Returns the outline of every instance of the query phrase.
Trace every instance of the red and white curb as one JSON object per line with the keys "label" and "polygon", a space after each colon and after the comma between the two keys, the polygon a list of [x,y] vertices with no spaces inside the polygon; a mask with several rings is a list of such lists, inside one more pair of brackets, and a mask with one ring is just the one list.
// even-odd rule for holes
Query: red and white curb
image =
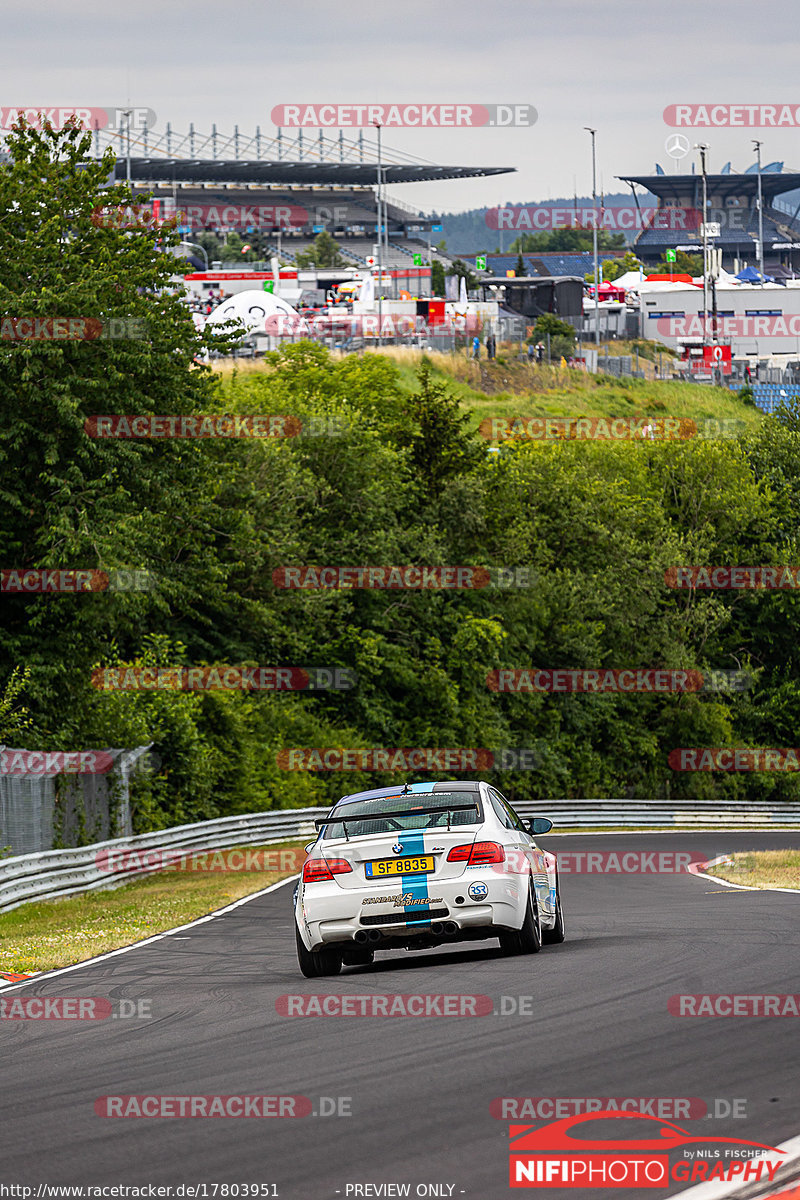
{"label": "red and white curb", "polygon": [[[793,1200],[800,1195],[800,1135],[774,1147],[783,1152],[780,1156],[768,1153],[757,1155],[748,1162],[766,1161],[772,1164],[779,1164],[780,1168],[785,1171],[787,1167],[795,1169],[789,1171],[790,1178],[785,1178],[782,1182],[776,1179],[772,1190],[767,1193],[759,1192],[760,1200]],[[731,1182],[714,1181],[701,1183],[681,1192],[672,1193],[669,1200],[731,1200],[744,1199],[752,1191],[754,1183],[738,1179]]]}
{"label": "red and white curb", "polygon": [[729,855],[722,854],[709,861],[692,863],[686,868],[690,873],[696,876],[735,890],[744,890],[760,892],[778,892],[796,894],[800,894],[800,888],[783,888],[779,887],[765,888],[739,884],[728,881],[707,872],[703,869],[717,865],[726,864],[732,861]]}

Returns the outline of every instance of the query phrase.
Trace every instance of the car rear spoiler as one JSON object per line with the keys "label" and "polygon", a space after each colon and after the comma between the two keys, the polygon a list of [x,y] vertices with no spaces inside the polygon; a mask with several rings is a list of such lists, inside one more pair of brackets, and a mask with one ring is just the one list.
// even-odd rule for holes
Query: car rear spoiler
{"label": "car rear spoiler", "polygon": [[450,813],[478,809],[478,799],[468,803],[441,805],[423,805],[401,811],[386,811],[351,815],[353,816],[336,815],[335,817],[331,814],[324,818],[316,819],[314,823],[316,829],[320,830],[328,825],[356,821],[371,820],[393,819],[430,813]]}

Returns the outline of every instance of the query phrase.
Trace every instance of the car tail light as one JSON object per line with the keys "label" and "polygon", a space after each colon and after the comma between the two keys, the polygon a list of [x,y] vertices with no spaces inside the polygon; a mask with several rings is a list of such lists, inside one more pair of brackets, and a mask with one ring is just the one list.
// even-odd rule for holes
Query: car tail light
{"label": "car tail light", "polygon": [[311,858],[305,861],[303,869],[303,882],[310,882],[331,881],[335,875],[352,872],[352,867],[346,860],[339,858]]}
{"label": "car tail light", "polygon": [[476,842],[471,844],[460,845],[452,848],[448,854],[448,861],[461,861],[466,862],[468,866],[486,865],[496,863],[502,863],[505,859],[505,853],[502,845],[492,842]]}

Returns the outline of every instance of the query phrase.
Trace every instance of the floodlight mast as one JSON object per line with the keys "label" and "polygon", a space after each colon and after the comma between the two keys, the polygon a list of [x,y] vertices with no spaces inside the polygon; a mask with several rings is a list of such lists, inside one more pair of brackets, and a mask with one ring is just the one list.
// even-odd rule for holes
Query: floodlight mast
{"label": "floodlight mast", "polygon": [[763,221],[762,184],[761,171],[761,142],[754,139],[752,144],[756,147],[757,153],[758,193],[759,237],[759,259],[760,283],[762,287],[765,281],[764,258]]}
{"label": "floodlight mast", "polygon": [[378,122],[374,122],[377,129],[378,164],[377,169],[378,197],[378,305],[379,312],[378,344],[382,346],[382,293],[383,275],[382,198],[382,170],[381,147],[381,126]]}
{"label": "floodlight mast", "polygon": [[596,162],[595,145],[596,129],[585,127],[583,128],[591,134],[592,150],[592,192],[594,219],[593,224],[593,242],[595,321],[595,343],[599,348],[599,281],[598,258],[597,211],[596,182]]}
{"label": "floodlight mast", "polygon": [[126,120],[126,180],[129,187],[131,180],[131,155],[130,132],[130,123],[132,112],[131,108],[124,110],[120,110],[121,114],[125,116]]}
{"label": "floodlight mast", "polygon": [[703,222],[702,226],[703,242],[703,347],[707,344],[708,298],[708,214],[706,153],[709,146],[705,143],[697,143],[694,148],[700,150],[703,197]]}

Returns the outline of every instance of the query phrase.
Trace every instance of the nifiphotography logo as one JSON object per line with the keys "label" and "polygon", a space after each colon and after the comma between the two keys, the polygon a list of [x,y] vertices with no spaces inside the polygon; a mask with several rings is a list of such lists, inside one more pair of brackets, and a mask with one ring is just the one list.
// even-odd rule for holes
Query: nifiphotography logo
{"label": "nifiphotography logo", "polygon": [[[665,1188],[675,1183],[714,1181],[772,1181],[781,1164],[771,1156],[785,1153],[765,1144],[740,1139],[697,1135],[675,1124],[634,1112],[611,1109],[568,1117],[539,1127],[510,1124],[510,1150],[509,1181],[511,1187],[599,1189],[604,1188]],[[608,1130],[613,1121],[628,1122],[627,1128],[609,1135]],[[697,1145],[710,1148],[697,1152],[685,1148]],[[677,1156],[671,1164],[670,1154]]]}

